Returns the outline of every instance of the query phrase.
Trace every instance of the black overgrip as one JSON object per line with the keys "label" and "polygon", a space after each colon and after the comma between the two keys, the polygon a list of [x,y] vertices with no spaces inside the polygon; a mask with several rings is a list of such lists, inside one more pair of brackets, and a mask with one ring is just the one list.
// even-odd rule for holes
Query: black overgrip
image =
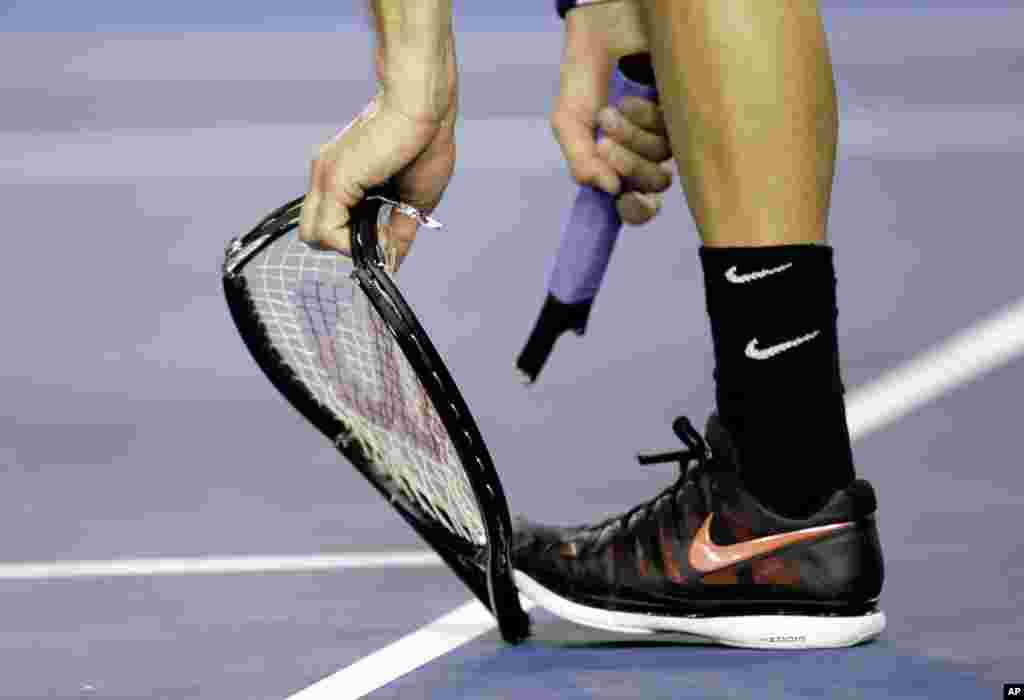
{"label": "black overgrip", "polygon": [[549,293],[546,298],[538,318],[523,350],[517,359],[517,367],[521,372],[524,383],[530,384],[535,382],[554,347],[557,340],[563,333],[570,330],[579,335],[584,335],[593,300],[588,300],[572,303],[564,303]]}

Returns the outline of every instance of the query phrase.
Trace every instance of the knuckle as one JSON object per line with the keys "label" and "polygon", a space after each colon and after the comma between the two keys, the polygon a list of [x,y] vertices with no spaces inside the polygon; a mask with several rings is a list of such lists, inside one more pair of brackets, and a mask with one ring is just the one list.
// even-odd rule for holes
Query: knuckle
{"label": "knuckle", "polygon": [[622,106],[622,110],[628,120],[635,125],[645,129],[649,129],[655,125],[658,119],[657,114],[657,105],[653,102],[643,98],[630,96],[624,100]]}
{"label": "knuckle", "polygon": [[634,185],[633,189],[642,193],[649,193],[658,189],[660,182],[654,174],[648,169],[643,169],[643,171],[634,175],[631,181]]}
{"label": "knuckle", "polygon": [[631,193],[617,199],[616,204],[616,208],[620,216],[625,223],[632,225],[639,225],[645,223],[651,218],[650,212],[646,211],[634,195]]}
{"label": "knuckle", "polygon": [[635,174],[637,170],[637,158],[629,151],[611,139],[604,138],[599,145],[599,152],[604,160],[621,176],[630,176]]}
{"label": "knuckle", "polygon": [[660,196],[655,194],[649,194],[633,193],[628,201],[622,201],[623,219],[632,224],[637,225],[645,223],[653,219],[660,213],[662,200]]}
{"label": "knuckle", "polygon": [[597,184],[598,176],[596,169],[589,164],[576,164],[569,167],[574,181],[579,185],[584,186],[593,186]]}
{"label": "knuckle", "polygon": [[673,180],[673,176],[671,172],[667,172],[663,169],[655,167],[652,172],[652,184],[651,191],[657,193],[665,192],[671,187]]}
{"label": "knuckle", "polygon": [[608,134],[620,132],[627,122],[620,110],[614,106],[609,105],[603,108],[598,115],[598,125]]}
{"label": "knuckle", "polygon": [[669,160],[672,156],[671,147],[667,139],[658,136],[652,147],[652,152],[653,160],[660,162]]}
{"label": "knuckle", "polygon": [[335,193],[335,200],[340,208],[339,216],[343,219],[343,223],[347,223],[349,214],[349,208],[355,206],[364,198],[367,188],[362,187],[359,183],[351,180],[345,180],[336,182]]}
{"label": "knuckle", "polygon": [[634,138],[629,145],[630,150],[642,157],[649,162],[659,162],[671,157],[667,144],[667,141],[663,138],[650,132],[637,129]]}
{"label": "knuckle", "polygon": [[583,186],[584,185],[589,185],[593,184],[593,173],[586,169],[576,166],[570,166],[570,171],[572,178],[576,184]]}

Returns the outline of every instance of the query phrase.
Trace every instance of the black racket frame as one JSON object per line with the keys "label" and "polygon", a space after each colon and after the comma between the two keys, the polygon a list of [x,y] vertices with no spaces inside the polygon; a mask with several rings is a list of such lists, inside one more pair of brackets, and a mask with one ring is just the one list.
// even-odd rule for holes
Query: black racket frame
{"label": "black racket frame", "polygon": [[378,240],[377,221],[384,201],[368,197],[374,195],[395,198],[391,188],[377,188],[351,211],[353,277],[388,327],[419,378],[450,437],[463,466],[481,514],[488,544],[479,548],[455,536],[391,483],[380,477],[358,440],[352,440],[350,430],[316,399],[298,379],[272,345],[257,316],[242,270],[253,257],[297,226],[297,211],[304,198],[293,199],[264,218],[253,230],[228,244],[223,267],[223,286],[230,313],[250,353],[269,380],[304,417],[325,436],[419,534],[496,618],[502,638],[514,644],[529,636],[529,618],[522,608],[512,578],[511,555],[512,530],[506,498],[492,459],[466,403],[432,342],[387,271]]}

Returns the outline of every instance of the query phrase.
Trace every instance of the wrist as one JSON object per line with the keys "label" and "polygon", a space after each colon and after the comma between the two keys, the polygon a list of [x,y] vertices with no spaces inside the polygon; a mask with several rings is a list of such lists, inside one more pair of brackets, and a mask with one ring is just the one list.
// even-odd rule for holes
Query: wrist
{"label": "wrist", "polygon": [[372,0],[370,4],[374,15],[377,36],[376,63],[379,82],[388,102],[407,116],[418,121],[438,121],[446,115],[455,99],[456,81],[455,51],[452,24],[452,0]]}
{"label": "wrist", "polygon": [[458,75],[453,34],[449,34],[446,40],[432,46],[379,46],[377,53],[377,72],[380,83],[391,104],[407,116],[418,121],[442,121],[457,104]]}
{"label": "wrist", "polygon": [[593,0],[588,9],[579,4],[579,9],[568,14],[565,21],[566,47],[585,54],[601,54],[603,58],[613,62],[626,55],[648,51],[646,31],[642,23],[638,2],[634,0]]}

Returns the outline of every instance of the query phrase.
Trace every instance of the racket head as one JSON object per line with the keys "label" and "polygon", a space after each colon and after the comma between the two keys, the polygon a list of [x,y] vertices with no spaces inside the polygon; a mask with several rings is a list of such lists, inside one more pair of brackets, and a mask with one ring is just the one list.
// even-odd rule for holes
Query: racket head
{"label": "racket head", "polygon": [[[390,274],[380,232],[390,219],[392,205],[376,196],[393,199],[394,191],[379,187],[351,211],[352,257],[330,251],[314,250],[297,240],[296,230],[303,197],[292,200],[266,216],[252,231],[229,242],[223,265],[223,284],[230,313],[251,355],[278,391],[341,452],[493,613],[505,640],[515,643],[529,635],[529,623],[511,578],[511,528],[507,502],[493,462],[465,401],[437,351]],[[364,377],[360,362],[376,363]]]}

